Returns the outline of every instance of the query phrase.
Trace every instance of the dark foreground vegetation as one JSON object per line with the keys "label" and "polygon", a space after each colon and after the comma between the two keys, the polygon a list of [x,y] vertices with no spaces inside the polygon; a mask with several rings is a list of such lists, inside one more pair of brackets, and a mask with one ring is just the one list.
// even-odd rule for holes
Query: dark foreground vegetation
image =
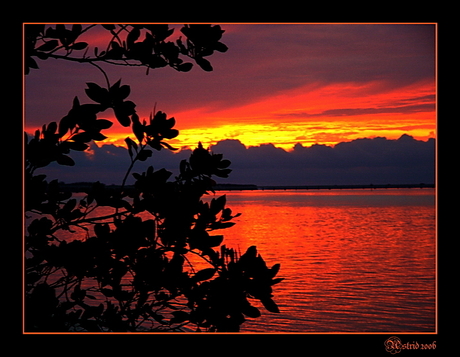
{"label": "dark foreground vegetation", "polygon": [[[105,81],[103,85],[87,83],[86,94],[92,102],[86,103],[76,96],[67,115],[36,130],[31,139],[25,134],[25,166],[24,170],[26,227],[24,241],[25,251],[24,332],[91,332],[186,331],[237,332],[246,319],[260,317],[261,311],[251,303],[258,299],[266,310],[276,313],[280,310],[273,299],[272,286],[283,279],[275,277],[280,269],[279,263],[269,268],[254,245],[241,252],[226,246],[221,231],[233,225],[232,219],[237,216],[226,205],[225,194],[203,203],[202,196],[214,191],[215,177],[226,178],[230,173],[230,161],[198,144],[189,159],[179,162],[179,175],[175,177],[167,170],[150,166],[145,172],[137,173],[132,170],[139,161],[154,160],[156,150],[176,150],[167,141],[180,134],[175,128],[175,119],[160,111],[151,113],[149,119],[137,116],[135,103],[129,100],[130,87],[119,80],[112,83],[100,65],[114,65],[144,67],[147,71],[162,67],[170,67],[181,72],[190,71],[195,64],[205,71],[213,71],[207,58],[215,51],[225,52],[227,48],[220,40],[224,31],[219,26],[203,25],[186,25],[181,29],[182,37],[175,42],[167,41],[173,30],[166,25],[101,25],[110,35],[110,41],[103,49],[91,48],[89,43],[79,41],[80,36],[97,25],[25,25],[25,73],[32,76],[40,61],[51,58],[86,63],[100,69]],[[84,197],[74,198],[72,190],[55,180],[48,182],[40,170],[55,161],[64,167],[78,165],[72,158],[72,151],[86,151],[90,142],[104,140],[112,122],[98,116],[112,110],[120,125],[132,128],[133,136],[126,138],[131,163],[121,184],[110,188],[96,181],[83,187]],[[110,208],[114,213],[97,217],[98,208]],[[135,177],[134,186],[126,187],[126,181],[129,176]]]}

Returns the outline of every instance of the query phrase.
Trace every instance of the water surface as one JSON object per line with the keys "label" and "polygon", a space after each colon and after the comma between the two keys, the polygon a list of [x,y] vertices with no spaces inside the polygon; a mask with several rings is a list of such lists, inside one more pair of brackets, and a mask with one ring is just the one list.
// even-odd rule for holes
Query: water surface
{"label": "water surface", "polygon": [[236,225],[225,231],[225,245],[237,248],[244,252],[247,247],[255,244],[269,266],[279,262],[282,267],[277,277],[285,277],[284,281],[275,286],[275,299],[281,310],[280,314],[269,313],[261,307],[263,317],[249,320],[243,326],[243,331],[250,332],[435,332],[435,282],[436,264],[435,197],[433,189],[383,189],[377,190],[283,191],[256,191],[226,192],[229,207],[243,215],[235,219]]}
{"label": "water surface", "polygon": [[[269,267],[277,263],[282,264],[278,276],[286,279],[274,287],[274,299],[282,312],[278,314],[270,313],[256,300],[252,303],[261,309],[262,317],[255,319],[248,318],[241,331],[262,333],[273,332],[289,333],[364,332],[435,332],[436,292],[436,240],[435,193],[433,189],[401,189],[353,190],[266,191],[218,191],[214,197],[226,194],[227,206],[242,215],[234,219],[237,225],[219,232],[225,236],[224,244],[244,253],[249,246],[255,245]],[[79,234],[70,234],[70,239],[78,238]],[[82,239],[88,234],[81,230]]]}

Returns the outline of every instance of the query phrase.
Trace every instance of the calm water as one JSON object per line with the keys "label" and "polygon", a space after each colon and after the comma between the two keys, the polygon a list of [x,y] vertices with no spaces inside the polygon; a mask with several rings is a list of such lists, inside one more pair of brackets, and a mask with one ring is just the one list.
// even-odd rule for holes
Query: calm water
{"label": "calm water", "polygon": [[281,310],[280,314],[269,313],[262,308],[263,316],[257,319],[252,319],[243,325],[244,332],[435,332],[436,237],[435,230],[435,191],[430,189],[388,190],[269,191],[227,192],[228,207],[243,214],[234,221],[238,223],[225,232],[225,244],[245,251],[247,247],[255,244],[269,266],[280,262],[281,269],[277,277],[285,277],[284,281],[274,286],[275,299]]}
{"label": "calm water", "polygon": [[217,192],[216,196],[227,194],[227,206],[243,215],[233,220],[237,225],[222,231],[225,236],[224,244],[244,253],[249,246],[255,245],[269,267],[279,262],[282,266],[277,276],[286,279],[274,287],[274,299],[282,312],[278,314],[270,313],[254,300],[253,305],[260,307],[263,316],[256,319],[249,319],[242,327],[242,332],[289,332],[293,333],[324,332],[435,332],[436,290],[436,268],[435,191],[431,189],[383,189],[379,190],[280,191],[243,191]]}

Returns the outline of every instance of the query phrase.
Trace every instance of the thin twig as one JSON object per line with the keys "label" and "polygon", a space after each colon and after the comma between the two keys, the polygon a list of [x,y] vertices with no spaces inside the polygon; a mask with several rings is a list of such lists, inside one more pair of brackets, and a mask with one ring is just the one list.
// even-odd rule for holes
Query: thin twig
{"label": "thin twig", "polygon": [[107,85],[108,90],[110,90],[110,82],[108,77],[106,73],[100,66],[95,63],[91,61],[89,62],[87,62],[94,66],[98,68],[101,71],[105,78]]}

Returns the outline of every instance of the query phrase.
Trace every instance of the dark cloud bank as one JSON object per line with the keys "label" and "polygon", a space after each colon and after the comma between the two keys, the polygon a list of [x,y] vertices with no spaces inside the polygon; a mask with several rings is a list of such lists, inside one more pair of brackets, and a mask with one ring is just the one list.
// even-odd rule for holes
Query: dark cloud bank
{"label": "dark cloud bank", "polygon": [[[396,140],[390,140],[383,137],[359,139],[338,144],[333,147],[317,144],[307,148],[297,144],[292,151],[286,151],[271,144],[266,144],[255,147],[245,147],[239,140],[224,140],[211,147],[212,152],[221,153],[232,162],[232,172],[229,178],[218,182],[245,184],[270,185],[287,185],[396,184],[431,184],[435,182],[435,140],[419,141],[408,135],[404,135]],[[112,145],[97,146],[92,145],[92,154],[77,152],[72,154],[77,164],[73,167],[63,167],[56,164],[40,170],[50,179],[58,179],[67,183],[86,181],[98,181],[108,184],[120,184],[130,163],[129,156],[126,149]],[[166,168],[176,174],[180,161],[190,156],[191,150],[182,150],[177,153],[164,150],[153,154],[152,158],[136,164],[132,172],[141,172],[151,165],[156,169]],[[132,183],[133,179],[131,174],[127,183]]]}

